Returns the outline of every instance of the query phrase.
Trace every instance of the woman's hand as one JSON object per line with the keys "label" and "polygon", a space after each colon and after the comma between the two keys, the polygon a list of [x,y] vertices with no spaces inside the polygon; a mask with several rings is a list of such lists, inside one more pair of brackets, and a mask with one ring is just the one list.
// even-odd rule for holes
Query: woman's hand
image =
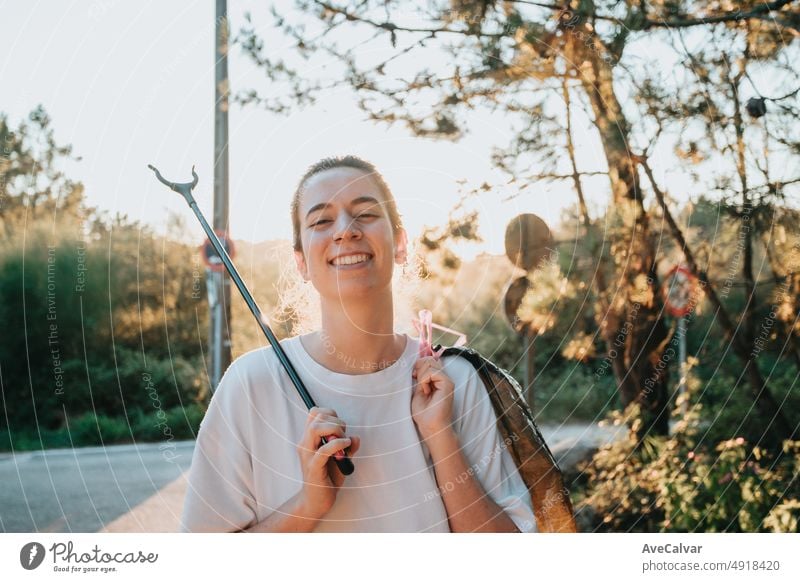
{"label": "woman's hand", "polygon": [[412,372],[412,377],[415,381],[411,404],[412,417],[423,439],[427,441],[429,437],[443,430],[450,428],[452,420],[454,385],[453,381],[444,373],[442,361],[430,356],[418,359]]}
{"label": "woman's hand", "polygon": [[[338,418],[334,409],[314,407],[309,411],[303,436],[296,449],[300,458],[304,484],[300,496],[301,502],[307,513],[318,519],[324,516],[332,507],[345,477],[339,470],[332,456],[349,447],[348,453],[352,457],[361,445],[359,436],[345,437],[346,423]],[[322,436],[328,437],[328,442],[320,447]]]}

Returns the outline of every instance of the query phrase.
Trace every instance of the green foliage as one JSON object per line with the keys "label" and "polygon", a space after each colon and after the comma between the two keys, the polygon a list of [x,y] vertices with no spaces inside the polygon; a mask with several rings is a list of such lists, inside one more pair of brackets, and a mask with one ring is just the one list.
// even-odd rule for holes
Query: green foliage
{"label": "green foliage", "polygon": [[[713,442],[708,440],[702,428],[701,405],[696,404],[676,424],[673,435],[666,437],[647,436],[642,442],[634,438],[636,425],[640,421],[637,406],[632,404],[625,413],[615,412],[610,419],[618,426],[633,419],[633,426],[628,438],[601,448],[584,468],[586,488],[578,505],[590,508],[597,517],[593,528],[598,531],[677,532],[701,531],[708,532],[797,531],[800,485],[797,477],[800,464],[800,441],[785,441],[782,451],[774,454],[750,443],[742,437]],[[681,397],[678,408],[684,405]]]}
{"label": "green foliage", "polygon": [[133,431],[137,435],[137,440],[152,441],[168,440],[172,437],[179,439],[194,439],[205,412],[205,406],[197,403],[191,403],[185,406],[176,406],[166,410],[161,414],[157,411],[145,413],[138,409],[134,411],[134,416],[131,420]]}
{"label": "green foliage", "polygon": [[[104,241],[58,239],[42,232],[21,248],[8,245],[0,260],[0,315],[7,327],[21,332],[6,335],[0,349],[7,417],[16,426],[55,428],[62,426],[65,414],[73,414],[92,406],[100,413],[117,417],[127,406],[144,407],[150,403],[150,385],[165,408],[203,398],[203,367],[197,340],[191,330],[203,326],[201,301],[191,299],[186,288],[169,289],[169,283],[159,284],[162,268],[176,271],[175,279],[192,280],[191,268],[179,261],[182,249],[177,246],[160,262],[145,262],[136,270],[137,255],[109,254]],[[143,280],[136,298],[136,278]],[[111,246],[122,246],[117,240]]]}
{"label": "green foliage", "polygon": [[41,220],[47,222],[54,229],[74,219],[85,216],[83,186],[67,177],[61,169],[63,160],[74,159],[71,146],[58,145],[50,124],[50,118],[42,107],[38,105],[17,128],[9,127],[7,116],[0,111],[0,141],[2,154],[0,158],[0,243],[22,236],[27,227]]}
{"label": "green foliage", "polygon": [[541,358],[542,373],[537,376],[534,390],[535,398],[534,410],[537,422],[564,423],[587,422],[598,422],[619,406],[615,383],[612,376],[597,377],[585,366],[573,363],[565,363],[561,365],[548,365],[543,354]]}
{"label": "green foliage", "polygon": [[[12,131],[0,115],[0,130],[15,156],[0,159],[3,202],[0,220],[0,318],[6,331],[0,344],[0,368],[4,414],[0,416],[0,448],[24,448],[124,442],[142,436],[157,438],[149,429],[143,436],[135,431],[153,423],[130,423],[137,410],[146,416],[161,411],[182,437],[191,437],[197,409],[206,399],[204,363],[201,356],[207,322],[203,268],[194,246],[158,236],[149,229],[122,216],[110,218],[83,204],[81,185],[70,181],[56,170],[70,149],[56,145],[46,114],[40,108],[31,114],[31,121]],[[181,421],[176,411],[185,407],[192,413]]]}
{"label": "green foliage", "polygon": [[131,431],[129,425],[122,419],[94,413],[87,413],[78,417],[70,426],[68,432],[71,437],[72,442],[84,446],[91,444],[105,444],[127,442],[131,442]]}
{"label": "green foliage", "polygon": [[191,403],[185,406],[177,406],[161,412],[155,411],[147,412],[139,408],[131,408],[128,418],[88,412],[67,419],[68,425],[57,429],[38,429],[16,432],[6,429],[0,430],[0,450],[26,451],[43,449],[109,445],[114,444],[170,441],[174,439],[184,440],[195,438],[205,412],[205,406],[198,403]]}
{"label": "green foliage", "polygon": [[[729,370],[724,367],[716,372],[703,368],[697,371],[701,375],[702,387],[697,397],[703,406],[702,413],[705,424],[705,440],[713,443],[741,436],[749,442],[757,443],[764,433],[767,419],[763,419],[753,405],[753,400],[745,380],[740,378],[741,370]],[[773,354],[766,354],[762,367],[768,374],[768,385],[771,392],[778,402],[782,402],[782,408],[792,424],[796,426],[800,420],[800,393],[795,386],[796,368],[783,360],[775,358]]]}

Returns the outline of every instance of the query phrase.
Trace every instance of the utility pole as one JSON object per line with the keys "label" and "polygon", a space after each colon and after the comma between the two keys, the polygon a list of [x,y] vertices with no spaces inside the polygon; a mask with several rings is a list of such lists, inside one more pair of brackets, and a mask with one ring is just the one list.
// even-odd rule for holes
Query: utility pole
{"label": "utility pole", "polygon": [[519,334],[523,340],[525,384],[522,388],[523,394],[531,409],[535,410],[534,386],[535,370],[534,358],[535,352],[535,339],[539,332],[532,322],[521,319],[518,314],[520,308],[526,295],[534,287],[530,277],[541,267],[554,246],[552,234],[546,223],[535,214],[525,213],[514,217],[506,227],[505,240],[506,255],[515,266],[526,271],[526,275],[517,278],[509,283],[504,294],[504,307],[507,318],[513,330]]}
{"label": "utility pole", "polygon": [[535,351],[535,344],[534,342],[536,335],[534,331],[530,329],[526,329],[522,332],[524,344],[525,368],[525,376],[526,382],[523,388],[523,394],[531,409],[535,410],[534,384],[535,374],[535,363],[534,359]]}
{"label": "utility pole", "polygon": [[698,281],[689,268],[682,265],[676,265],[669,271],[662,284],[662,293],[666,310],[678,320],[677,341],[678,339],[680,375],[676,396],[684,396],[681,411],[684,417],[688,411],[688,400],[684,397],[687,390],[687,337],[688,318],[696,307],[699,300],[700,294],[698,287]]}
{"label": "utility pole", "polygon": [[[214,201],[213,226],[216,232],[222,232],[229,238],[229,177],[228,132],[229,86],[227,54],[229,31],[227,15],[227,0],[216,0],[215,39],[215,121],[214,144]],[[211,312],[210,330],[211,372],[211,388],[215,390],[224,372],[231,363],[231,345],[230,336],[231,318],[230,295],[230,279],[227,273],[223,270],[211,273],[209,278],[215,289],[214,294],[216,301],[209,305]]]}

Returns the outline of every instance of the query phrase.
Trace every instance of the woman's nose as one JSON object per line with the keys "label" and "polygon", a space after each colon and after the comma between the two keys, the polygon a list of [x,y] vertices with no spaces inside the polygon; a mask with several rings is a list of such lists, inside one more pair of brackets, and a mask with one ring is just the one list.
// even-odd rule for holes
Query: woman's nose
{"label": "woman's nose", "polygon": [[360,236],[361,232],[355,219],[347,214],[345,212],[337,218],[336,227],[334,235],[335,240],[339,240],[345,237],[353,238],[354,237]]}

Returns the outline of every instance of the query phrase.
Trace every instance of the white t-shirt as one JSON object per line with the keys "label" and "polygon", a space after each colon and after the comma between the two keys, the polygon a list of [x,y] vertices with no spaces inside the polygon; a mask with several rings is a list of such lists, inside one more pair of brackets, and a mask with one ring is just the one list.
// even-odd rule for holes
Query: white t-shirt
{"label": "white t-shirt", "polygon": [[[271,346],[250,351],[234,361],[223,376],[200,427],[191,465],[180,531],[220,532],[247,528],[263,520],[302,489],[302,475],[296,444],[301,441],[308,411]],[[386,368],[358,375],[332,372],[311,358],[297,335],[280,342],[317,406],[332,408],[347,425],[346,434],[361,436],[361,447],[353,458],[355,472],[346,477],[333,506],[315,530],[319,532],[449,532],[448,519],[429,452],[421,439],[411,416],[412,370],[419,351],[419,340],[404,334],[408,340],[402,357]],[[529,493],[496,426],[496,417],[487,393],[474,367],[461,357],[444,358],[444,370],[454,383],[453,423],[469,467],[491,499],[506,511],[521,532],[537,531]],[[458,485],[443,483],[442,488]]]}

